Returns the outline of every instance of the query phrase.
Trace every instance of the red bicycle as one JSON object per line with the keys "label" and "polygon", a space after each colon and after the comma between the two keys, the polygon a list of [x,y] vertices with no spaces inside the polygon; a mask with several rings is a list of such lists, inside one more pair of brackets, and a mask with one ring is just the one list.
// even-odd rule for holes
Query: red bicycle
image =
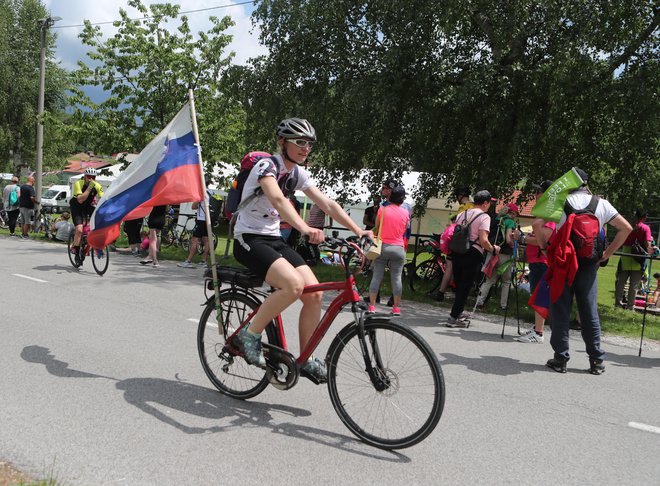
{"label": "red bicycle", "polygon": [[67,244],[67,251],[71,264],[76,268],[80,268],[88,255],[92,256],[92,262],[95,272],[102,277],[108,268],[110,255],[108,246],[101,250],[96,250],[91,247],[86,239],[89,232],[89,223],[85,221],[78,249],[75,252],[72,247],[74,236],[74,230],[70,233]]}
{"label": "red bicycle", "polygon": [[[217,308],[214,295],[208,296],[205,309],[200,319],[197,338],[199,356],[206,375],[221,393],[241,400],[256,396],[270,384],[281,390],[290,389],[298,382],[301,366],[312,354],[341,310],[349,304],[354,320],[341,330],[330,344],[326,357],[330,400],[342,421],[352,433],[368,444],[385,449],[405,448],[418,443],[433,431],[441,417],[445,398],[444,378],[436,355],[421,335],[385,314],[365,314],[349,264],[356,254],[365,254],[355,239],[327,238],[326,246],[339,251],[346,277],[344,281],[321,283],[305,287],[304,292],[335,291],[340,292],[326,310],[308,343],[296,359],[288,350],[281,314],[277,316],[266,329],[263,346],[267,365],[265,369],[249,365],[231,343],[232,336],[249,321],[269,293],[261,289],[262,279],[244,270],[231,267],[217,267],[219,281],[230,285],[220,291],[220,302]],[[209,269],[204,289],[213,290]]]}
{"label": "red bicycle", "polygon": [[[445,256],[441,251],[439,242],[440,238],[440,234],[433,234],[433,237],[420,242],[421,249],[415,256],[413,263],[414,270],[410,273],[409,284],[412,291],[428,295],[433,293],[439,288],[446,270]],[[420,263],[416,262],[423,259]]]}

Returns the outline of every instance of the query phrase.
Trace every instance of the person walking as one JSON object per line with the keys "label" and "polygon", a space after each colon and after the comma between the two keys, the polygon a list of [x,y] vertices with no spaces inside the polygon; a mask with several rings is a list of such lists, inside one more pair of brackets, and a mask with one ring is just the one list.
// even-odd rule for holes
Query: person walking
{"label": "person walking", "polygon": [[[627,299],[625,309],[634,310],[634,306],[638,289],[647,264],[647,260],[628,256],[621,256],[617,269],[617,276],[615,290],[615,305],[619,305],[623,306],[622,301],[625,285],[628,281],[628,288]],[[652,242],[653,240],[650,228],[645,222],[648,214],[646,210],[638,209],[635,213],[635,224],[632,231],[628,236],[623,245],[622,250],[625,253],[635,253],[632,246],[635,245],[649,255],[653,253]]]}
{"label": "person walking", "polygon": [[[525,251],[529,268],[530,295],[534,292],[541,279],[546,272],[548,267],[548,261],[546,252],[542,251],[539,246],[539,238],[536,234],[542,234],[543,241],[548,241],[554,233],[557,225],[553,222],[547,222],[541,219],[537,219],[532,224],[534,231],[527,235],[522,235],[520,242],[527,246]],[[535,311],[535,316],[534,327],[514,339],[519,342],[528,343],[535,343],[542,344],[544,341],[544,328],[545,320],[539,313]],[[547,180],[539,185],[535,195],[537,199],[550,187],[553,181]]]}
{"label": "person walking", "polygon": [[34,210],[36,201],[36,193],[34,187],[34,177],[29,176],[26,183],[20,187],[19,202],[19,209],[22,220],[22,239],[29,239],[29,231],[34,214]]}
{"label": "person walking", "polygon": [[19,213],[19,208],[20,188],[18,184],[19,180],[17,176],[12,176],[12,183],[7,185],[3,190],[3,204],[8,216],[8,225],[10,233],[10,236],[15,236],[15,228]]}
{"label": "person walking", "polygon": [[453,253],[453,275],[456,286],[455,298],[446,326],[452,328],[467,328],[470,323],[470,315],[464,313],[465,304],[477,272],[482,263],[484,251],[497,255],[500,250],[499,246],[491,244],[488,239],[490,228],[490,217],[487,212],[492,202],[492,195],[486,190],[481,190],[474,195],[474,207],[463,212],[457,219],[457,224],[469,224],[469,239],[472,245],[466,254]]}
{"label": "person walking", "polygon": [[[569,359],[569,324],[571,308],[574,296],[577,303],[582,329],[581,333],[589,359],[589,373],[599,375],[606,371],[603,363],[605,354],[600,345],[601,329],[597,305],[597,272],[601,263],[609,259],[623,244],[632,230],[631,225],[609,202],[601,198],[594,200],[587,186],[588,176],[583,170],[575,168],[584,185],[568,194],[564,211],[557,226],[557,232],[551,240],[549,246],[543,235],[539,233],[539,248],[548,250],[549,281],[551,297],[550,312],[552,320],[551,344],[555,354],[545,365],[559,373],[566,373]],[[618,230],[614,239],[604,250],[601,257],[596,259],[578,258],[578,251],[570,240],[574,218],[578,218],[572,211],[588,211],[593,202],[597,202],[592,214],[597,218],[598,230],[602,230],[604,224],[609,224]],[[595,241],[596,248],[600,245]]]}
{"label": "person walking", "polygon": [[131,252],[131,255],[136,257],[140,256],[141,248],[141,235],[140,235],[143,222],[143,218],[138,218],[136,219],[128,220],[124,221],[124,231],[127,237],[127,238]]}
{"label": "person walking", "polygon": [[[197,210],[195,226],[193,230],[189,253],[186,260],[177,264],[178,267],[187,268],[194,268],[195,266],[192,261],[197,251],[200,241],[202,241],[203,245],[202,261],[199,266],[210,266],[206,259],[209,257],[209,240],[206,222],[206,216],[204,206],[201,202],[194,202],[192,205],[192,209]],[[206,204],[208,204],[210,199],[208,190],[205,195]]]}
{"label": "person walking", "polygon": [[162,205],[153,207],[148,218],[149,236],[148,256],[139,262],[143,265],[151,264],[155,267],[159,267],[157,256],[159,245],[159,236],[165,224],[167,208],[167,205]]}
{"label": "person walking", "polygon": [[369,298],[370,302],[368,312],[374,314],[376,301],[385,271],[385,267],[389,265],[392,291],[392,307],[391,314],[399,317],[402,291],[402,273],[406,258],[406,253],[404,247],[404,234],[410,220],[410,216],[408,210],[402,207],[406,193],[404,187],[396,186],[391,192],[389,199],[390,205],[379,208],[374,229],[374,233],[379,235],[382,242],[381,254],[373,263],[373,274],[369,290]]}

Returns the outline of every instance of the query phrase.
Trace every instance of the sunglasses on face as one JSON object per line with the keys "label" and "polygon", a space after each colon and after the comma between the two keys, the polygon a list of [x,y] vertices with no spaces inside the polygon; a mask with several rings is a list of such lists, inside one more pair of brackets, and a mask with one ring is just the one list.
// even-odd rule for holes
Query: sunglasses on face
{"label": "sunglasses on face", "polygon": [[315,141],[313,141],[302,139],[288,139],[287,141],[292,143],[296,145],[297,147],[302,148],[309,148],[311,149],[315,143]]}

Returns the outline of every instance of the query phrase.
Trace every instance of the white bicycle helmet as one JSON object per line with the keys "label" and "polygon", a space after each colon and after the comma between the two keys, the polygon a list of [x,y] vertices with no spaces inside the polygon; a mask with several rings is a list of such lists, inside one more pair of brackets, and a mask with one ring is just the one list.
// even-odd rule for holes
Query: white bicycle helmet
{"label": "white bicycle helmet", "polygon": [[96,177],[97,176],[97,172],[96,169],[90,167],[85,169],[84,175],[88,176],[92,176]]}
{"label": "white bicycle helmet", "polygon": [[276,132],[278,138],[292,139],[293,138],[308,138],[316,142],[316,135],[315,130],[311,124],[307,120],[299,118],[289,118],[281,121]]}

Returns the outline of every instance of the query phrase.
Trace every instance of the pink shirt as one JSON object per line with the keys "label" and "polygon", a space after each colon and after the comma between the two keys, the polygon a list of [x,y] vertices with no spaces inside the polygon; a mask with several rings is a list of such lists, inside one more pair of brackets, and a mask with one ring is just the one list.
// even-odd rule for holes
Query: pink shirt
{"label": "pink shirt", "polygon": [[472,246],[478,249],[482,254],[485,250],[478,244],[479,238],[479,231],[484,230],[489,234],[491,219],[489,215],[485,213],[480,209],[476,208],[471,208],[461,213],[457,216],[455,221],[457,225],[461,225],[466,224],[472,221],[470,225],[470,240],[476,243]]}
{"label": "pink shirt", "polygon": [[648,242],[653,240],[650,228],[649,226],[645,224],[640,222],[634,226],[632,232],[628,236],[623,245],[633,245],[635,241],[639,241],[645,249]]}
{"label": "pink shirt", "polygon": [[[528,263],[543,263],[547,265],[548,261],[547,259],[547,255],[541,252],[539,246],[536,245],[528,244],[526,248],[526,257]],[[551,229],[553,234],[555,233],[556,229],[556,223],[552,222],[546,222],[543,227]],[[534,235],[534,233],[531,234]]]}
{"label": "pink shirt", "polygon": [[[380,207],[377,214],[377,224],[380,224],[379,234],[382,241],[387,244],[400,246],[404,246],[404,234],[407,228],[410,217],[408,210],[400,206],[393,204],[384,207]],[[380,225],[381,212],[385,210],[382,223]]]}

